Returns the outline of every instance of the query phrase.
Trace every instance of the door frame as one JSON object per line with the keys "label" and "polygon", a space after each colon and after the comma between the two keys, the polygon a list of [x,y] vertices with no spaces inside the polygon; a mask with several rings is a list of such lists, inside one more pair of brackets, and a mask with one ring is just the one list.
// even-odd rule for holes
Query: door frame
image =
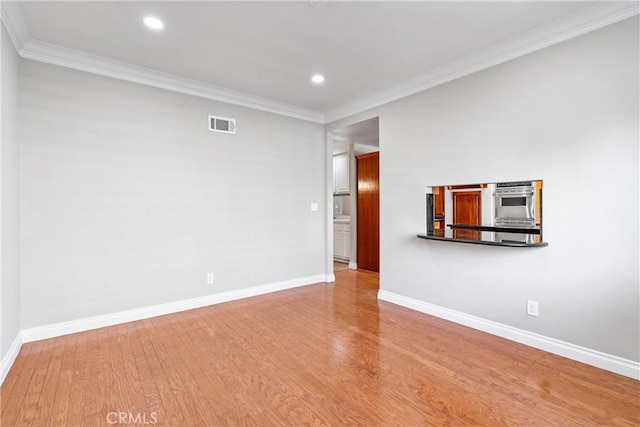
{"label": "door frame", "polygon": [[[334,132],[332,131],[355,125],[366,120],[376,119],[380,120],[379,114],[375,114],[371,116],[359,117],[347,121],[340,120],[340,125],[334,126],[325,125],[325,139],[323,148],[324,160],[323,177],[325,188],[323,200],[325,204],[325,237],[324,241],[325,247],[324,255],[325,277],[326,281],[330,282],[335,280],[333,265],[333,152]],[[355,171],[356,165],[355,154],[352,149],[350,152],[350,174],[351,178],[350,185],[351,201],[351,254],[349,266],[350,269],[357,269],[357,249],[357,209],[355,197],[357,182]],[[377,151],[381,152],[380,130],[378,130],[376,137],[378,141]],[[350,144],[365,143],[366,141],[360,142],[354,141]],[[379,256],[381,259],[381,252]]]}
{"label": "door frame", "polygon": [[325,166],[323,176],[325,192],[324,196],[325,208],[325,255],[324,260],[325,282],[335,282],[335,277],[333,263],[333,247],[334,243],[333,234],[333,132],[326,132],[324,148]]}

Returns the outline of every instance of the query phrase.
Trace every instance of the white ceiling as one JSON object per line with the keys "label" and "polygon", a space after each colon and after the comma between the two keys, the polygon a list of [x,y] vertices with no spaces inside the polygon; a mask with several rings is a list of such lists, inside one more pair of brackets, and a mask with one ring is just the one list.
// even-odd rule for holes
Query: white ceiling
{"label": "white ceiling", "polygon": [[[75,55],[86,53],[188,79],[191,86],[200,83],[233,90],[238,97],[244,94],[278,102],[280,107],[307,112],[324,118],[323,113],[334,119],[370,106],[377,98],[379,103],[401,96],[411,87],[437,84],[442,74],[463,74],[492,55],[499,62],[526,52],[529,46],[544,47],[560,36],[566,38],[594,20],[605,26],[605,19],[630,8],[638,9],[637,2],[487,1],[456,2],[418,1],[330,1],[322,9],[311,8],[307,1],[261,2],[190,2],[144,1],[140,2],[48,1],[21,2],[11,15],[9,25],[22,41],[23,57],[45,60],[42,51],[57,52],[51,45],[72,49]],[[146,15],[158,16],[166,24],[162,31],[150,31],[141,22]],[[326,75],[326,82],[320,86],[312,85],[310,78],[316,71]],[[64,55],[70,56],[72,51],[64,50]]]}

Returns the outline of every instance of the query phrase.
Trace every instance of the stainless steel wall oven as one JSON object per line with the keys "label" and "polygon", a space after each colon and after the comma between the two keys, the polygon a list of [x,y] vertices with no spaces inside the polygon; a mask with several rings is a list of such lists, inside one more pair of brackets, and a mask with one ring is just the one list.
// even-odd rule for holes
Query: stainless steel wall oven
{"label": "stainless steel wall oven", "polygon": [[497,183],[496,188],[493,194],[495,207],[494,224],[496,226],[525,227],[523,228],[535,227],[536,223],[536,214],[535,210],[536,202],[536,194],[535,187],[531,181],[520,181],[518,182]]}

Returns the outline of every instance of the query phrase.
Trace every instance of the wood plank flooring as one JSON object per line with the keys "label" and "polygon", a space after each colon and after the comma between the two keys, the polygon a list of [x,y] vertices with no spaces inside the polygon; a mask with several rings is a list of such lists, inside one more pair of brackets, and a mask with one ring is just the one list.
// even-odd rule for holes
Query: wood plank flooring
{"label": "wood plank flooring", "polygon": [[350,267],[348,267],[348,263],[334,261],[333,264],[334,268],[334,272],[345,270],[346,270]]}
{"label": "wood plank flooring", "polygon": [[640,382],[377,300],[378,274],[361,271],[336,271],[336,283],[314,285],[102,329],[25,344],[1,388],[1,426],[197,425],[224,426],[380,425],[385,426],[451,425],[576,426],[640,426]]}

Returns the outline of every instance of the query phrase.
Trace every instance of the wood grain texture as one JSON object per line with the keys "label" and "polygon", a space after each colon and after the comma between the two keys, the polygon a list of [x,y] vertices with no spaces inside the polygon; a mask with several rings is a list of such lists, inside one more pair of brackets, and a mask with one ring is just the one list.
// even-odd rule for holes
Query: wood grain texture
{"label": "wood grain texture", "polygon": [[[1,388],[2,404],[0,419],[2,426],[50,425],[54,426],[143,425],[189,426],[193,425],[222,426],[378,425],[393,426],[439,425],[536,426],[640,426],[640,382],[382,301],[377,300],[378,274],[364,271],[336,271],[336,284],[319,284],[52,339],[25,344]],[[122,413],[129,418],[119,421],[113,414]]]}
{"label": "wood grain texture", "polygon": [[481,209],[481,191],[472,191],[464,192],[458,191],[456,192],[452,192],[453,200],[453,212],[454,224],[476,225],[480,225],[482,216]]}
{"label": "wood grain texture", "polygon": [[375,272],[379,272],[379,166],[379,152],[374,152],[356,156],[357,167],[357,263],[359,268]]}

